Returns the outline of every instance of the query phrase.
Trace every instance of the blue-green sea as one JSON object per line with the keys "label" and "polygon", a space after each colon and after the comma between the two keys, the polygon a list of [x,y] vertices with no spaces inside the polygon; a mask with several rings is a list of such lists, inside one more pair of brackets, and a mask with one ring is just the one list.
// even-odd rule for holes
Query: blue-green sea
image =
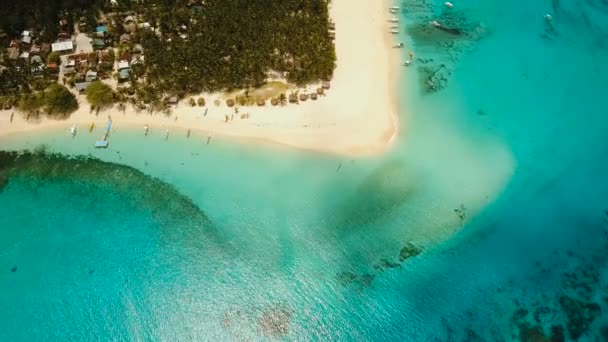
{"label": "blue-green sea", "polygon": [[[339,157],[217,137],[207,146],[205,136],[174,131],[166,142],[157,130],[149,136],[115,125],[108,150],[94,150],[92,144],[99,136],[84,129],[73,139],[65,129],[27,134],[0,139],[0,198],[0,341],[88,341],[92,340],[247,341],[253,340],[328,341],[608,341],[608,4],[607,0],[455,1],[451,10],[440,0],[398,2],[403,30],[399,39],[416,55],[413,65],[403,68],[399,90],[400,132],[393,148],[384,155],[362,158]],[[435,91],[427,91],[427,78],[432,72]],[[429,25],[434,19],[450,30],[442,31]]]}

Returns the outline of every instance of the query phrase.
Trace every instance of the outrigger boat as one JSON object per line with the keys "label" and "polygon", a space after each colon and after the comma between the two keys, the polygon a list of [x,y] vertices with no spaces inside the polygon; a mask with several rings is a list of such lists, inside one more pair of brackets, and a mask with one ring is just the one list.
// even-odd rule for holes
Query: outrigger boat
{"label": "outrigger boat", "polygon": [[400,32],[397,30],[390,30],[389,33],[393,34],[397,34]]}
{"label": "outrigger boat", "polygon": [[399,21],[399,19],[397,18],[392,18],[387,21],[394,23],[398,23]]}

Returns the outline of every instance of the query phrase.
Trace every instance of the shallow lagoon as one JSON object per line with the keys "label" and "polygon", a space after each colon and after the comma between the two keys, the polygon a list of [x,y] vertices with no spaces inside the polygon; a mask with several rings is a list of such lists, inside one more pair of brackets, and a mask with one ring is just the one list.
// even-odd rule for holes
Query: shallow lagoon
{"label": "shallow lagoon", "polygon": [[[403,69],[401,135],[391,153],[374,158],[356,159],[325,156],[278,147],[240,144],[216,137],[206,146],[206,138],[174,131],[166,143],[156,131],[149,137],[115,128],[109,150],[96,151],[91,146],[98,134],[81,133],[74,140],[62,131],[1,140],[2,150],[35,149],[44,143],[49,151],[72,155],[90,155],[110,164],[92,161],[90,173],[121,178],[125,187],[106,186],[94,178],[76,177],[78,159],[38,166],[58,173],[46,172],[44,179],[23,176],[31,166],[10,177],[0,196],[0,302],[11,309],[0,314],[2,340],[122,338],[149,339],[260,339],[279,336],[289,340],[316,339],[365,340],[520,340],[545,337],[592,340],[608,335],[608,280],[605,267],[608,242],[607,111],[602,91],[608,68],[601,62],[608,60],[606,4],[599,1],[477,3],[466,0],[455,5],[456,14],[443,14],[443,3],[405,2],[404,20],[412,25],[403,39],[427,65],[444,64],[444,89],[426,95],[420,62]],[[432,18],[452,15],[476,32],[446,45],[415,33]],[[552,30],[541,17],[548,12],[553,13]],[[192,211],[207,219],[193,222]],[[161,196],[153,189],[166,189]]]}

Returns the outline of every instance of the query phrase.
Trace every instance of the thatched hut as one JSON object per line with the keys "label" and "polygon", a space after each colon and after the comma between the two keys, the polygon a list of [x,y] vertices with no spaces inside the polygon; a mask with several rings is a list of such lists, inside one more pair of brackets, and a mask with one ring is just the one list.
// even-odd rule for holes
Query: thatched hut
{"label": "thatched hut", "polygon": [[294,94],[290,94],[289,97],[289,102],[292,103],[297,103],[298,101],[297,96]]}
{"label": "thatched hut", "polygon": [[311,93],[310,96],[311,100],[317,100],[318,96],[317,97],[317,93]]}
{"label": "thatched hut", "polygon": [[308,94],[303,94],[305,93],[301,94],[300,95],[299,97],[300,101],[306,101],[308,98]]}
{"label": "thatched hut", "polygon": [[279,100],[275,98],[272,98],[271,101],[271,105],[273,106],[277,106],[279,104]]}
{"label": "thatched hut", "polygon": [[321,87],[320,87],[316,89],[316,93],[319,95],[323,95],[324,93],[324,89]]}
{"label": "thatched hut", "polygon": [[258,99],[257,101],[257,105],[260,106],[264,106],[265,104],[265,100],[261,99]]}
{"label": "thatched hut", "polygon": [[325,89],[330,89],[331,85],[330,87],[330,82],[326,81],[322,83],[322,88]]}
{"label": "thatched hut", "polygon": [[226,101],[226,105],[229,107],[233,107],[235,104],[234,100],[232,99],[227,99]]}

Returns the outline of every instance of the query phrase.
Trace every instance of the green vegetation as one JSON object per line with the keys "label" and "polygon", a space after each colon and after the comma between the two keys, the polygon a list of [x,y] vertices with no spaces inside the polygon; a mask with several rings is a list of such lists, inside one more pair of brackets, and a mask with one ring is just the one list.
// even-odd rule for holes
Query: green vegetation
{"label": "green vegetation", "polygon": [[[161,32],[166,33],[159,37],[151,32],[142,32],[141,41],[146,52],[146,63],[147,79],[157,93],[196,93],[204,90],[209,91],[240,89],[260,86],[265,82],[268,73],[273,71],[285,76],[288,81],[299,85],[331,78],[335,62],[335,51],[328,33],[328,0],[312,0],[302,1],[290,0],[269,2],[237,0],[208,0],[201,6],[178,6],[187,1],[177,1],[178,5],[164,1],[155,0],[156,6],[150,6],[144,16],[148,21],[160,23]],[[187,34],[187,39],[180,38],[179,34]],[[184,32],[181,28],[183,24],[188,28]]]}
{"label": "green vegetation", "polygon": [[67,118],[73,112],[78,109],[78,103],[75,96],[64,86],[57,84],[51,84],[44,92],[43,99],[44,97],[44,109],[48,116],[55,118]]}
{"label": "green vegetation", "polygon": [[60,61],[60,54],[57,52],[56,51],[49,53],[49,55],[47,57],[47,61],[50,63],[54,63],[58,64]]}
{"label": "green vegetation", "polygon": [[78,109],[78,103],[75,96],[64,86],[57,84],[50,84],[44,91],[22,95],[17,103],[17,107],[21,112],[26,113],[28,117],[32,116],[37,117],[43,109],[49,117],[56,118],[66,118],[73,112]]}
{"label": "green vegetation", "polygon": [[20,100],[17,105],[18,109],[31,116],[32,115],[37,116],[40,110],[44,105],[44,99],[41,92],[36,94],[29,94],[22,96]]}
{"label": "green vegetation", "polygon": [[114,102],[114,93],[111,87],[106,84],[99,81],[94,81],[89,85],[85,91],[87,101],[88,101],[93,109],[102,109],[111,106]]}

